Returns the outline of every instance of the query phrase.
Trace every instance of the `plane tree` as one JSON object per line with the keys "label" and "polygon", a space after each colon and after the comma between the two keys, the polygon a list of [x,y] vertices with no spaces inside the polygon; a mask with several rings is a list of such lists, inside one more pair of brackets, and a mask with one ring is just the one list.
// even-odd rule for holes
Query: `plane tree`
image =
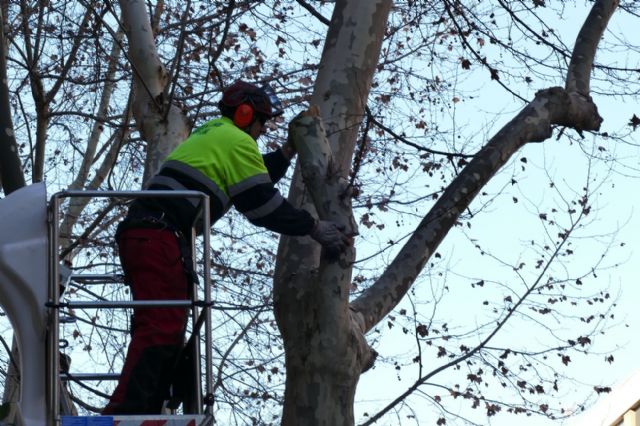
{"label": "plane tree", "polygon": [[[388,361],[377,343],[385,328],[402,329],[405,338],[415,341],[417,378],[402,392],[364,417],[369,425],[422,391],[442,414],[433,420],[445,424],[448,406],[460,398],[492,415],[502,410],[555,416],[564,414],[546,399],[563,386],[560,371],[571,362],[570,354],[587,350],[611,303],[605,289],[582,290],[587,272],[556,273],[553,264],[567,264],[573,238],[593,215],[593,188],[587,183],[560,204],[572,212],[562,224],[560,214],[537,212],[549,235],[541,239],[536,266],[525,279],[522,265],[512,265],[523,281],[518,287],[476,279],[474,289],[499,288],[482,324],[454,330],[455,316],[435,306],[446,306],[446,284],[423,296],[424,280],[447,280],[438,250],[445,237],[471,225],[500,194],[483,193],[491,179],[529,144],[547,142],[553,135],[582,144],[574,135],[597,134],[602,121],[591,96],[591,74],[623,94],[626,70],[595,63],[594,56],[618,1],[595,1],[573,47],[542,18],[557,2],[409,2],[392,4],[389,0],[318,2],[179,2],[124,0],[99,4],[89,2],[3,3],[9,37],[10,76],[15,126],[20,142],[18,146],[25,173],[35,182],[45,178],[57,188],[134,189],[156,171],[164,156],[187,136],[192,126],[215,115],[220,90],[237,78],[270,82],[292,110],[308,110],[290,123],[278,120],[266,137],[268,147],[290,134],[300,154],[290,182],[289,200],[323,218],[341,222],[354,237],[354,247],[338,259],[328,259],[309,238],[282,238],[276,251],[274,235],[257,231],[232,214],[218,225],[212,257],[216,284],[217,376],[214,390],[219,416],[240,423],[353,424],[357,384],[366,370]],[[73,268],[117,268],[108,234],[124,211],[120,205],[71,202],[62,218],[63,235],[92,243],[90,257],[75,248],[64,253]],[[457,106],[475,99],[464,74],[482,79],[511,98],[519,111],[492,137],[461,137],[467,124],[453,114]],[[102,313],[73,328],[73,342],[95,362],[98,344],[109,354],[106,365],[117,372],[125,341],[111,334],[126,329],[127,317]],[[534,319],[550,336],[544,351],[519,347],[504,336],[516,318]],[[598,304],[593,320],[563,313],[560,305]],[[545,322],[548,317],[565,320],[573,316],[575,328],[567,337]],[[96,397],[74,399],[84,410],[97,411],[101,400]],[[525,175],[523,156],[510,183]],[[459,383],[440,377],[463,370]],[[430,298],[427,313],[415,303]],[[107,225],[97,226],[94,217],[108,217]],[[559,358],[560,367],[549,366],[548,357]],[[449,128],[439,122],[446,117],[454,124]],[[483,241],[476,250],[487,253]],[[501,215],[499,208],[485,215]],[[30,87],[30,98],[20,89]]]}
{"label": "plane tree", "polygon": [[[358,379],[375,361],[375,352],[367,343],[365,334],[377,325],[403,298],[441,242],[477,194],[498,170],[526,143],[549,140],[556,125],[581,131],[598,131],[602,120],[590,96],[590,75],[598,43],[616,6],[617,2],[596,2],[579,35],[568,67],[565,86],[540,90],[530,102],[468,161],[439,197],[383,273],[356,297],[350,299],[355,248],[337,259],[328,259],[310,239],[281,238],[274,276],[274,307],[285,350],[286,379],[282,424],[354,424],[353,406]],[[351,205],[353,194],[348,180],[361,123],[366,114],[365,110],[392,2],[345,2],[337,1],[333,12],[309,103],[319,110],[295,119],[288,129],[300,152],[299,166],[293,176],[289,199],[298,205],[317,212],[319,217],[340,222],[352,235],[358,235]],[[468,349],[445,365],[455,366],[482,350],[531,293],[550,283],[533,284],[497,321],[498,325],[479,345]],[[128,17],[128,35],[132,50],[136,49],[131,28],[142,28],[139,22],[133,23],[133,14]],[[445,11],[453,17],[464,14],[456,5],[446,3]],[[152,110],[152,100],[160,96],[152,92],[143,104],[146,112]],[[590,206],[586,195],[581,204],[581,214],[587,214]],[[437,369],[419,380],[414,387],[437,373]],[[151,71],[159,69],[153,61],[146,61]],[[493,78],[499,80],[498,71],[489,66]],[[560,240],[555,249],[559,251],[565,245]],[[386,409],[369,421],[375,421]],[[472,380],[482,380],[479,373]]]}
{"label": "plane tree", "polygon": [[[363,337],[387,316],[407,293],[440,244],[475,197],[501,167],[525,144],[543,142],[552,136],[554,126],[568,127],[580,132],[599,130],[602,120],[590,95],[590,76],[598,44],[618,3],[614,1],[595,3],[578,36],[567,72],[565,86],[540,90],[530,102],[468,161],[430,209],[381,275],[355,298],[349,298],[352,281],[351,267],[356,259],[353,249],[335,261],[318,253],[318,247],[310,241],[288,238],[281,239],[274,284],[274,298],[276,314],[285,345],[287,373],[283,418],[283,424],[354,424],[353,403],[359,376],[374,363],[375,352]],[[356,142],[356,128],[352,121],[365,117],[367,89],[377,64],[368,53],[379,49],[382,32],[370,32],[387,19],[385,10],[389,10],[390,4],[379,3],[370,5],[369,13],[364,13],[363,5],[343,5],[338,2],[331,22],[346,22],[358,15],[357,26],[330,27],[311,103],[320,107],[318,117],[301,117],[293,122],[290,129],[300,151],[300,168],[294,178],[289,198],[308,208],[314,206],[321,218],[338,221],[356,235],[347,178]],[[462,349],[462,354],[421,377],[407,394],[444,368],[464,362],[486,345],[526,298],[525,294],[498,319],[496,327],[476,346]],[[370,424],[387,412],[391,404],[364,424]],[[587,213],[589,203],[586,197],[581,205],[582,215]],[[531,285],[527,293],[534,292],[547,282]],[[362,44],[353,41],[360,27]],[[480,372],[470,381],[482,381]]]}

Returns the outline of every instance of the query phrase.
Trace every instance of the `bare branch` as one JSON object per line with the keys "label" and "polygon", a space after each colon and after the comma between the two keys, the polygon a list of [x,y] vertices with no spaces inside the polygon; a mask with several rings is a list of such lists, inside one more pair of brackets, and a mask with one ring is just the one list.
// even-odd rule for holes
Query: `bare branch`
{"label": "bare branch", "polygon": [[602,0],[596,2],[592,8],[577,37],[568,71],[565,89],[569,92],[575,92],[584,96],[589,96],[590,90],[590,77],[595,57],[597,47],[606,29],[609,20],[619,4],[619,0]]}
{"label": "bare branch", "polygon": [[308,11],[321,22],[326,25],[330,25],[330,20],[326,18],[321,14],[312,6],[307,2],[304,0],[296,0],[298,4]]}
{"label": "bare branch", "polygon": [[[518,149],[530,142],[541,142],[551,137],[552,125],[560,125],[574,128],[578,131],[587,130],[598,130],[602,120],[588,94],[555,88],[537,92],[536,98],[494,136],[478,153],[449,186],[434,206],[421,222],[413,235],[387,269],[376,282],[352,303],[352,308],[362,316],[367,331],[377,324],[400,300],[407,292],[430,257],[455,223],[460,215],[470,204],[478,192]],[[581,51],[595,51],[600,38],[582,36],[577,47]],[[603,12],[603,6],[609,6],[611,14],[615,8],[615,1],[597,1],[588,19]],[[569,74],[567,86],[574,87],[573,77]],[[574,67],[569,70],[574,74],[583,73]]]}

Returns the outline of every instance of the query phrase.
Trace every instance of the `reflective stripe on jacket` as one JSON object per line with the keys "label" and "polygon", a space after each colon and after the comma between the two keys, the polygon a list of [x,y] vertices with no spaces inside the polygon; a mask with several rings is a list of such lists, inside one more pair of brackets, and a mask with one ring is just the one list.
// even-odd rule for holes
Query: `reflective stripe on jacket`
{"label": "reflective stripe on jacket", "polygon": [[[289,164],[280,151],[262,156],[254,139],[249,135],[234,125],[230,118],[222,117],[208,122],[196,130],[168,156],[160,171],[145,186],[150,189],[199,190],[210,196],[211,224],[215,223],[228,209],[232,204],[254,224],[288,235],[304,235],[309,233],[313,225],[313,218],[306,211],[297,209],[290,205],[273,186],[285,173]],[[198,199],[167,199],[154,199],[146,205],[153,203],[165,213],[168,220],[179,228],[185,231],[192,226],[197,208]]]}

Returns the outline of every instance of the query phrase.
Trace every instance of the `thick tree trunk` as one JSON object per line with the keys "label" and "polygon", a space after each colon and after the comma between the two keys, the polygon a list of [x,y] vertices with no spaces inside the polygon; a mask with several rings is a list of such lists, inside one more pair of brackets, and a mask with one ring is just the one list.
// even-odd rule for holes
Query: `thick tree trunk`
{"label": "thick tree trunk", "polygon": [[184,113],[177,107],[171,104],[166,94],[166,87],[170,79],[158,56],[150,21],[144,0],[119,0],[125,28],[129,43],[129,55],[134,75],[134,89],[133,112],[137,127],[142,137],[147,143],[147,151],[143,181],[147,180],[157,172],[165,157],[181,142],[189,135],[190,127]]}
{"label": "thick tree trunk", "polygon": [[[302,270],[300,276],[291,277],[289,284],[296,284],[296,292],[289,295],[287,305],[282,305],[282,309],[290,316],[280,322],[286,347],[287,376],[283,425],[349,425],[354,423],[353,410],[355,390],[360,374],[373,360],[374,354],[367,345],[360,327],[352,322],[349,306],[349,285],[351,281],[351,263],[356,256],[352,248],[337,260],[321,256],[319,267],[315,271]],[[290,134],[299,151],[302,174],[320,217],[342,223],[350,229],[355,229],[354,225],[346,221],[352,217],[350,198],[346,193],[345,181],[338,175],[321,118],[316,110],[301,116],[291,123]]]}
{"label": "thick tree trunk", "polygon": [[0,7],[0,183],[6,195],[26,185],[18,153],[18,146],[16,142],[12,121],[11,110],[9,99],[9,90],[7,76],[7,70],[6,51],[7,45],[4,33],[4,15]]}
{"label": "thick tree trunk", "polygon": [[[373,355],[364,340],[360,327],[353,323],[349,302],[349,290],[351,282],[351,265],[356,253],[353,248],[336,260],[329,259],[320,253],[319,246],[309,238],[283,238],[280,245],[274,285],[275,314],[285,343],[287,377],[282,425],[350,425],[354,424],[353,405],[356,386],[361,373],[370,363]],[[345,225],[349,232],[356,233],[349,194],[345,193],[346,182],[360,124],[377,62],[391,4],[389,0],[340,1],[336,3],[320,65],[312,102],[319,107],[321,117],[301,117],[293,123],[290,130],[300,154],[300,161],[293,180],[290,201],[311,211],[317,211],[319,218],[332,220]]]}

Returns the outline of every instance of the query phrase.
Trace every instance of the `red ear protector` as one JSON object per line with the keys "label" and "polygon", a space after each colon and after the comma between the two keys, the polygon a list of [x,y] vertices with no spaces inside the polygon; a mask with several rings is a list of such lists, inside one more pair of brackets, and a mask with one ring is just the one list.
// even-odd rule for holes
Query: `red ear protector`
{"label": "red ear protector", "polygon": [[254,119],[254,108],[250,104],[246,103],[241,103],[236,109],[234,113],[233,120],[234,124],[240,129],[244,129],[252,123]]}

